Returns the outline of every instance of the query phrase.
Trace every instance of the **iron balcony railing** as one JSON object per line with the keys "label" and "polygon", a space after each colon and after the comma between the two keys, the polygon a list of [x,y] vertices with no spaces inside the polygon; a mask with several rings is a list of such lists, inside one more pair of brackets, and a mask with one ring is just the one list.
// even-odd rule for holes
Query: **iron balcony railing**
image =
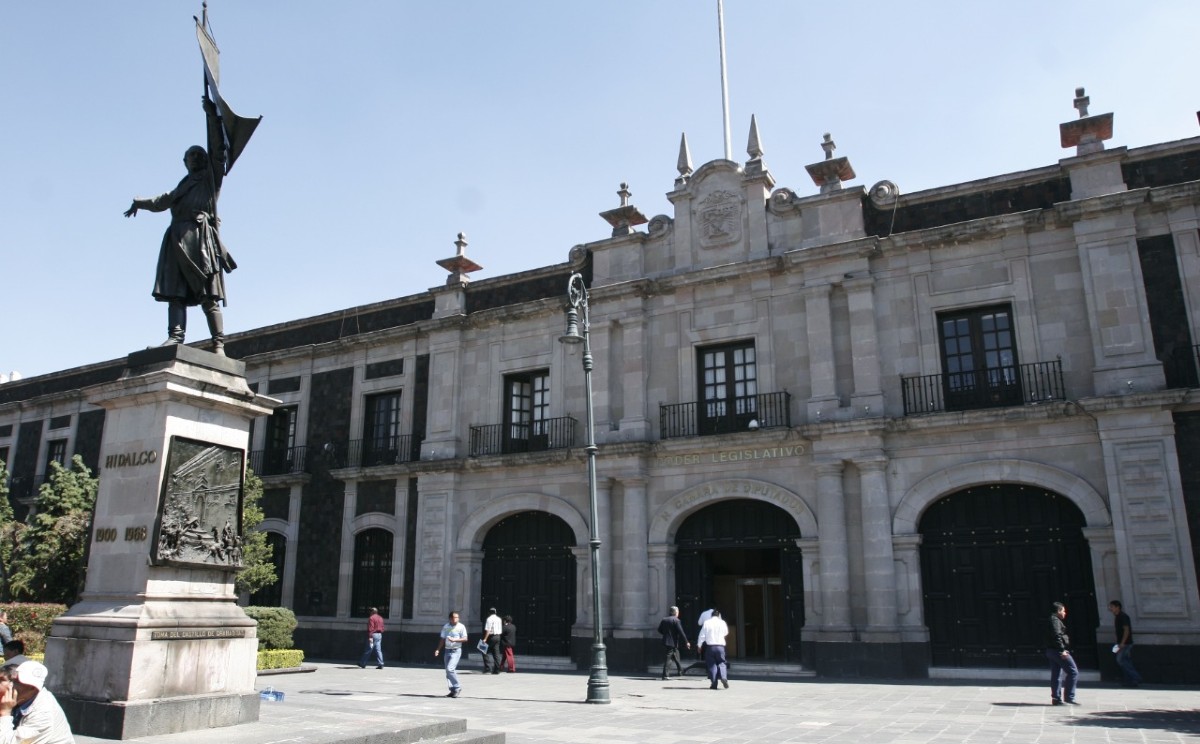
{"label": "iron balcony railing", "polygon": [[306,472],[307,456],[306,446],[288,448],[260,450],[252,451],[249,456],[249,466],[258,476],[270,476]]}
{"label": "iron balcony railing", "polygon": [[479,456],[533,452],[569,448],[575,445],[577,422],[573,417],[568,416],[519,424],[499,424],[470,427],[469,453],[471,457]]}
{"label": "iron balcony railing", "polygon": [[1061,358],[1054,361],[1032,363],[972,371],[901,378],[904,412],[905,416],[951,411],[957,411],[1031,404],[1052,400],[1066,400],[1062,371]]}
{"label": "iron balcony railing", "polygon": [[337,451],[337,467],[376,467],[409,462],[420,459],[421,438],[408,435],[400,435],[390,437],[350,440],[346,449]]}
{"label": "iron balcony railing", "polygon": [[791,426],[791,397],[787,390],[727,400],[700,401],[674,404],[660,404],[660,431],[662,439],[682,437],[717,435],[743,431]]}

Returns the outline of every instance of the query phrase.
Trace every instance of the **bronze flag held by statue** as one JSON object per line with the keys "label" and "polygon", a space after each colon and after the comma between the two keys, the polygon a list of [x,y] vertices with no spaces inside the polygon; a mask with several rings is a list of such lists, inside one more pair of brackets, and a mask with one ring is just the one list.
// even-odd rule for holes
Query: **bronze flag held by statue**
{"label": "bronze flag held by statue", "polygon": [[202,306],[212,336],[211,351],[224,355],[224,336],[221,306],[226,299],[223,275],[237,267],[220,237],[217,203],[223,179],[245,147],[262,118],[242,118],[233,112],[219,92],[219,51],[212,37],[205,2],[201,19],[194,19],[204,66],[204,86],[203,107],[206,115],[207,147],[193,146],[184,153],[184,163],[189,172],[173,190],[153,198],[135,198],[124,216],[133,218],[140,209],[157,212],[170,210],[172,220],[161,243],[152,295],[156,300],[168,303],[168,336],[163,345],[180,344],[185,340],[188,306]]}
{"label": "bronze flag held by statue", "polygon": [[216,104],[227,153],[224,173],[228,174],[263,117],[253,118],[242,117],[234,113],[219,92],[219,50],[212,36],[207,13],[207,3],[203,4],[202,19],[195,19],[197,36],[204,63],[205,83],[205,98],[213,100]]}

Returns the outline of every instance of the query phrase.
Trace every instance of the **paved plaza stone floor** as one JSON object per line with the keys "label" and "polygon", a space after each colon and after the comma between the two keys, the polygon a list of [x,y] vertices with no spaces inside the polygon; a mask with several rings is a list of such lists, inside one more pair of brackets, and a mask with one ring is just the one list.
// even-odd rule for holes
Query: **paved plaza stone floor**
{"label": "paved plaza stone floor", "polygon": [[[1191,688],[1149,685],[1135,690],[1097,682],[1079,689],[1080,706],[1050,706],[1048,686],[1031,682],[935,681],[748,680],[732,677],[729,690],[711,691],[705,678],[691,676],[663,681],[651,676],[611,675],[609,705],[586,704],[587,674],[542,672],[483,675],[476,664],[464,665],[462,697],[449,700],[441,667],[403,666],[364,670],[350,664],[317,663],[313,673],[259,676],[258,689],[273,688],[284,693],[283,702],[263,702],[260,723],[240,727],[138,739],[155,744],[299,744],[332,741],[342,731],[348,739],[371,727],[448,717],[467,719],[469,731],[504,732],[508,744],[728,744],[748,742],[818,742],[860,744],[1128,742],[1200,742],[1200,691]],[[80,744],[92,744],[103,740],[78,737]]]}

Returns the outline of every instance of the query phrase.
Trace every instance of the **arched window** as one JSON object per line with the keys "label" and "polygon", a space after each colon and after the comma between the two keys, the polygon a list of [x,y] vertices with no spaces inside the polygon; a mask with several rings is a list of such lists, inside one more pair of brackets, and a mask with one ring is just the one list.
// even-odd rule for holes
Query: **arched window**
{"label": "arched window", "polygon": [[271,559],[277,580],[272,584],[251,595],[250,604],[255,606],[274,607],[282,606],[282,585],[287,546],[286,536],[277,532],[269,531],[266,534],[266,539],[272,550]]}
{"label": "arched window", "polygon": [[377,607],[382,617],[388,617],[391,592],[393,549],[393,533],[385,529],[373,528],[358,533],[355,538],[351,608],[351,614],[355,617],[368,617],[370,607]]}

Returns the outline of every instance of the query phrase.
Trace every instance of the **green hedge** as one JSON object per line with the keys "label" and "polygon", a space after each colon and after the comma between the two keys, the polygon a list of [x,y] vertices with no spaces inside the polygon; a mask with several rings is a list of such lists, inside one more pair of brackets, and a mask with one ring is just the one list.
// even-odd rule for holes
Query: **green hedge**
{"label": "green hedge", "polygon": [[297,621],[292,610],[279,607],[265,607],[249,606],[244,608],[246,615],[258,622],[257,634],[259,642],[259,650],[291,649],[293,645],[293,633],[297,626]]}
{"label": "green hedge", "polygon": [[257,661],[257,670],[295,668],[299,667],[304,659],[304,651],[297,649],[287,649],[285,650],[262,650],[258,652]]}
{"label": "green hedge", "polygon": [[54,603],[14,603],[0,607],[8,611],[8,624],[14,633],[14,637],[24,642],[27,654],[44,652],[45,636],[49,634],[52,625],[55,618],[67,611],[67,605]]}

